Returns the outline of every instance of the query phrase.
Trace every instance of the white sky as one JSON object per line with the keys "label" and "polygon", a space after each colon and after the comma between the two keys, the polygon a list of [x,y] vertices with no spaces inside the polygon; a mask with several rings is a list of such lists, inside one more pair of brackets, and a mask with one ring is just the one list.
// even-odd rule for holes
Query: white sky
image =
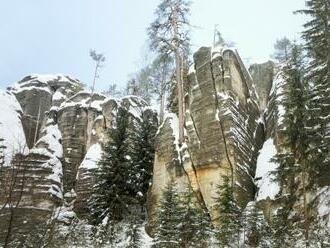
{"label": "white sky", "polygon": [[[97,84],[97,89],[105,89],[110,82],[114,82],[121,86],[125,85],[129,74],[133,73],[147,63],[146,29],[153,19],[153,12],[159,1],[155,0],[30,0],[1,0],[0,31],[0,88],[8,86],[30,73],[59,73],[68,74],[79,79],[87,84],[91,82],[93,74],[93,64],[89,56],[89,48],[105,53],[107,60]],[[299,39],[299,33],[302,29],[303,16],[293,15],[293,11],[304,7],[304,0],[195,0],[192,5],[191,18],[191,24],[197,27],[192,30],[193,52],[201,46],[208,46],[212,44],[214,24],[219,24],[219,28],[225,40],[235,42],[242,58],[246,61],[266,60],[273,51],[273,45],[276,39],[286,36],[292,39]]]}

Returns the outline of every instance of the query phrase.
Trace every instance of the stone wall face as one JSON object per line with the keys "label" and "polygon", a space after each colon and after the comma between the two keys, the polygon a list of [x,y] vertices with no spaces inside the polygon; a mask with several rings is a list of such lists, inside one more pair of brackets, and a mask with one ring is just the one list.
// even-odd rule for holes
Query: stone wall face
{"label": "stone wall face", "polygon": [[[217,218],[214,209],[214,199],[217,187],[222,181],[222,174],[233,178],[235,193],[239,203],[243,207],[250,201],[254,199],[255,189],[253,179],[258,151],[262,145],[264,138],[262,121],[260,121],[260,112],[252,80],[236,52],[230,49],[211,50],[210,48],[201,48],[194,55],[194,70],[190,71],[186,87],[185,109],[186,147],[179,149],[181,161],[176,160],[177,153],[176,145],[170,138],[175,132],[167,119],[159,131],[157,139],[162,140],[162,145],[157,146],[154,167],[154,182],[151,190],[150,199],[159,199],[167,182],[166,178],[172,178],[179,183],[188,181],[194,188],[203,204],[210,210],[212,217]],[[184,170],[178,177],[170,168],[180,168]],[[182,175],[188,179],[181,180]]]}

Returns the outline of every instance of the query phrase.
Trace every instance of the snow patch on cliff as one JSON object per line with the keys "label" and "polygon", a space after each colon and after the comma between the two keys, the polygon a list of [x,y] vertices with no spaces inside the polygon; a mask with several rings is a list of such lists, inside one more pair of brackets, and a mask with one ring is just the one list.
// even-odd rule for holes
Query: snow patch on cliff
{"label": "snow patch on cliff", "polygon": [[26,140],[22,124],[20,118],[19,112],[22,112],[21,108],[18,102],[15,97],[11,94],[7,92],[0,90],[0,138],[4,139],[3,144],[6,148],[4,149],[5,161],[5,165],[9,165],[11,160],[14,153],[20,152],[24,153],[27,152]]}
{"label": "snow patch on cliff", "polygon": [[275,197],[279,192],[280,189],[279,184],[273,181],[274,177],[272,173],[277,169],[278,165],[270,160],[277,154],[277,151],[272,138],[269,138],[264,144],[259,154],[257,161],[257,165],[255,178],[260,178],[256,183],[259,188],[256,201],[263,200],[268,198],[275,199]]}
{"label": "snow patch on cliff", "polygon": [[94,169],[97,168],[97,162],[101,159],[102,153],[102,148],[100,144],[98,143],[94,144],[88,149],[88,150],[83,161],[82,162],[80,166],[82,168],[90,169]]}
{"label": "snow patch on cliff", "polygon": [[328,226],[330,229],[330,186],[325,186],[318,191],[318,213],[324,225]]}

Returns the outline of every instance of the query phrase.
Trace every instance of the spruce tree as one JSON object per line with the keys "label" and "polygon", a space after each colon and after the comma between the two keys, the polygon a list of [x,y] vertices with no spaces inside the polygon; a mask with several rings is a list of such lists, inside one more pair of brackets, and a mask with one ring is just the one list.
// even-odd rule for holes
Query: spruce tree
{"label": "spruce tree", "polygon": [[274,159],[279,165],[277,172],[277,179],[279,180],[282,187],[289,187],[292,180],[302,169],[303,164],[304,154],[306,153],[307,147],[306,118],[306,97],[303,77],[303,73],[301,55],[301,50],[298,45],[294,45],[289,60],[282,68],[282,72],[284,80],[283,89],[283,98],[280,104],[284,107],[284,112],[282,115],[283,122],[281,123],[282,127],[278,132],[278,135],[282,141],[281,145],[282,151],[277,154]]}
{"label": "spruce tree", "polygon": [[215,231],[215,237],[218,244],[222,247],[234,247],[238,246],[239,242],[240,231],[241,225],[241,212],[235,199],[234,194],[233,188],[231,184],[228,176],[222,176],[223,180],[222,184],[218,185],[218,188],[216,201],[218,214],[219,216],[218,221],[219,223]]}
{"label": "spruce tree", "polygon": [[281,208],[277,209],[275,215],[273,216],[271,221],[272,235],[271,244],[272,242],[271,248],[276,248],[289,247],[288,236],[291,236],[291,230],[287,220],[287,212],[285,208],[281,207]]}
{"label": "spruce tree", "polygon": [[262,211],[257,207],[255,202],[250,202],[247,206],[244,212],[243,223],[245,243],[249,247],[255,247],[266,248],[270,247],[272,234],[271,229],[265,219]]}
{"label": "spruce tree", "polygon": [[96,183],[93,188],[93,192],[90,201],[90,205],[93,223],[98,224],[102,222],[107,217],[111,223],[121,220],[129,211],[128,206],[134,202],[135,194],[134,196],[135,189],[131,182],[129,170],[132,168],[131,158],[126,154],[129,154],[128,148],[129,136],[129,113],[125,108],[119,107],[118,109],[114,127],[109,130],[108,135],[109,141],[104,145],[101,159],[95,172]]}
{"label": "spruce tree", "polygon": [[302,208],[304,212],[303,217],[297,219],[304,219],[305,231],[305,238],[308,243],[308,229],[309,221],[307,197],[307,190],[310,185],[308,180],[310,174],[313,169],[314,164],[309,163],[308,152],[309,143],[307,130],[306,101],[306,89],[303,76],[303,68],[301,50],[298,45],[293,45],[289,60],[283,65],[282,72],[284,80],[282,100],[281,103],[285,110],[282,116],[282,122],[278,134],[281,144],[281,148],[277,155],[274,157],[274,161],[279,165],[276,171],[276,178],[279,182],[282,190],[289,194],[289,198],[286,199],[287,209],[294,205],[297,199],[301,196],[303,197],[303,204]]}
{"label": "spruce tree", "polygon": [[139,248],[143,247],[142,244],[142,238],[141,234],[140,227],[142,224],[142,219],[139,213],[136,212],[131,214],[128,221],[129,221],[129,223],[128,228],[126,233],[128,241],[126,248]]}
{"label": "spruce tree", "polygon": [[182,203],[184,207],[184,215],[182,221],[182,228],[181,233],[182,247],[197,247],[195,248],[202,247],[200,248],[206,247],[210,237],[211,231],[211,221],[208,213],[203,209],[198,200],[195,193],[189,184],[181,198]]}
{"label": "spruce tree", "polygon": [[138,195],[140,200],[140,204],[142,207],[145,205],[148,191],[152,176],[155,148],[154,144],[155,142],[155,135],[157,131],[157,118],[155,114],[152,110],[149,109],[142,111],[141,118],[134,121],[134,129],[132,133],[131,142],[130,146],[131,150],[130,155],[132,164],[131,173],[132,182],[137,195]]}
{"label": "spruce tree", "polygon": [[184,206],[183,206],[177,191],[176,186],[172,181],[166,187],[163,193],[162,199],[160,203],[159,207],[157,211],[157,225],[155,233],[154,243],[153,248],[181,248],[182,242],[182,234],[181,236],[182,229],[182,225],[184,214]]}
{"label": "spruce tree", "polygon": [[329,0],[308,0],[306,3],[306,9],[297,12],[309,16],[308,20],[304,25],[305,29],[302,36],[306,43],[305,45],[309,58],[308,74],[309,84],[311,88],[308,101],[308,109],[309,116],[308,125],[310,149],[309,154],[312,158],[312,162],[315,167],[314,173],[310,178],[323,178],[321,177],[329,172],[329,158],[328,154],[330,145],[330,131],[329,127],[330,119],[330,4]]}

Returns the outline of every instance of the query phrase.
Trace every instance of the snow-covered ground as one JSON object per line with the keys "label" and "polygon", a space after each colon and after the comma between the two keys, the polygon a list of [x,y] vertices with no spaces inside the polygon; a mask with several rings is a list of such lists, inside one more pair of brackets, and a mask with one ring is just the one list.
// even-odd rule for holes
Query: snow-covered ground
{"label": "snow-covered ground", "polygon": [[274,199],[279,192],[280,188],[277,182],[273,182],[274,176],[271,172],[275,171],[278,165],[270,160],[273,158],[273,157],[277,152],[273,139],[269,138],[264,144],[262,148],[258,157],[257,163],[256,174],[255,178],[261,178],[257,182],[258,189],[259,188],[256,201],[267,199],[267,198]]}

